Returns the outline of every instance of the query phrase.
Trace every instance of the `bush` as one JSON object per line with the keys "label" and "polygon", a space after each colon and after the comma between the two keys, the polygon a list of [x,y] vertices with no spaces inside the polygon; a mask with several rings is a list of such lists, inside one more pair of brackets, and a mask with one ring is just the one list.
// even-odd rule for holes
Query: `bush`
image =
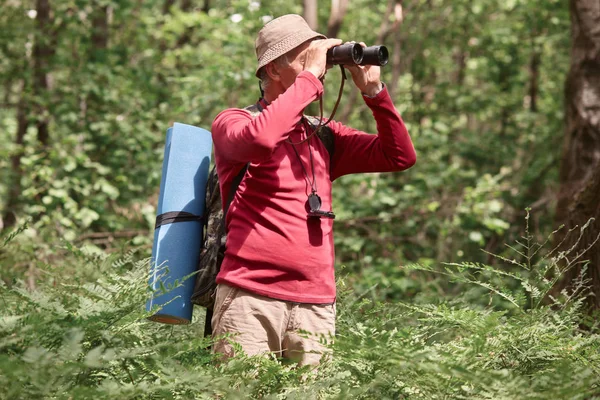
{"label": "bush", "polygon": [[[106,256],[86,257],[74,249],[65,258],[87,269],[96,268],[97,281],[70,281],[48,267],[46,273],[55,277],[52,283],[30,291],[23,282],[12,286],[1,283],[2,311],[0,321],[0,399],[187,399],[218,398],[451,399],[581,399],[600,398],[600,339],[595,325],[582,330],[586,318],[579,298],[570,298],[561,305],[515,301],[473,301],[473,291],[427,304],[406,301],[389,303],[358,294],[343,280],[339,280],[338,331],[333,348],[334,356],[314,372],[267,357],[248,357],[241,355],[220,365],[207,349],[211,340],[203,338],[203,310],[198,308],[192,325],[170,326],[149,322],[143,306],[147,297],[147,259],[135,260],[130,252],[119,258]],[[544,280],[527,278],[530,286],[509,284],[516,274],[479,265],[474,276],[472,265],[465,264],[442,270],[451,280],[473,281],[490,293],[493,299],[519,298],[546,290]],[[528,267],[534,270],[546,264],[547,258],[542,257]],[[501,283],[502,291],[494,289],[493,284]]]}

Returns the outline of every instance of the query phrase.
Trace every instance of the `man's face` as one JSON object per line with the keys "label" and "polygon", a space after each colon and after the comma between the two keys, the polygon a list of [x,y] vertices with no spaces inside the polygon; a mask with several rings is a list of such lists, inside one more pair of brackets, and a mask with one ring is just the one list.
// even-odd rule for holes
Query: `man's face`
{"label": "man's face", "polygon": [[304,70],[304,67],[306,52],[312,40],[309,40],[292,50],[286,54],[288,62],[288,65],[278,65],[277,67],[279,71],[282,85],[286,91],[294,82],[298,74]]}

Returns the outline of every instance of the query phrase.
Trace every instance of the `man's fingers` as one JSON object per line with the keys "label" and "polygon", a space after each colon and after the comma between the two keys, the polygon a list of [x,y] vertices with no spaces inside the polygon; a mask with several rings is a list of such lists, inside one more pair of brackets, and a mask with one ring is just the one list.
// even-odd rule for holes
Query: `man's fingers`
{"label": "man's fingers", "polygon": [[[368,46],[363,42],[359,42],[359,44],[364,48]],[[348,41],[343,44],[353,44],[358,42],[352,41]]]}
{"label": "man's fingers", "polygon": [[305,54],[304,70],[308,70],[314,74],[317,78],[321,78],[326,72],[328,68],[326,61],[326,56],[327,50],[342,43],[341,39],[318,39],[311,42]]}
{"label": "man's fingers", "polygon": [[324,44],[328,49],[338,45],[342,44],[342,40],[340,39],[327,39]]}
{"label": "man's fingers", "polygon": [[320,47],[324,47],[328,49],[335,46],[339,45],[343,42],[342,41],[341,39],[319,39],[312,42],[311,41],[311,46]]}
{"label": "man's fingers", "polygon": [[344,67],[352,72],[357,72],[360,70],[364,70],[364,66],[363,66],[356,64],[343,64]]}

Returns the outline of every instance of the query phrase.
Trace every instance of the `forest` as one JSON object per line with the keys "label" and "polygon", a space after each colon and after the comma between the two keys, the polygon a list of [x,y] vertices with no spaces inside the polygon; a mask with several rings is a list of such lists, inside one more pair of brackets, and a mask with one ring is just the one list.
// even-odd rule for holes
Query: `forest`
{"label": "forest", "polygon": [[[600,399],[600,119],[600,2],[591,0],[0,0],[0,343],[0,399]],[[332,38],[387,46],[390,56],[381,76],[412,137],[418,157],[416,165],[404,172],[347,175],[333,182],[337,299],[337,324],[332,357],[314,371],[275,358],[240,355],[220,363],[210,351],[211,339],[204,336],[205,309],[196,306],[189,325],[163,324],[147,320],[148,281],[167,128],[178,122],[210,130],[214,117],[225,108],[250,106],[260,98],[254,44],[257,33],[272,18],[291,13],[302,15],[312,28]],[[335,120],[367,132],[376,132],[375,120],[352,83],[345,85]],[[332,68],[325,79],[324,110],[329,116],[338,95],[342,73]],[[318,116],[318,103],[307,109]]]}

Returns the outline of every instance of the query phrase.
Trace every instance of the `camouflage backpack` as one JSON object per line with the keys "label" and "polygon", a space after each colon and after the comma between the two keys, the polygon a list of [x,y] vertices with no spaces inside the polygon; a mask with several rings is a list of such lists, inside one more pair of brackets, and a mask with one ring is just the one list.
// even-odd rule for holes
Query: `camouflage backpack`
{"label": "camouflage backpack", "polygon": [[[209,174],[207,185],[204,217],[205,227],[205,235],[196,276],[195,286],[191,301],[195,304],[206,307],[210,312],[214,305],[214,296],[216,289],[216,278],[225,255],[226,241],[225,216],[237,190],[249,166],[248,163],[233,180],[227,201],[224,205],[224,212],[220,194],[219,181],[215,166]],[[329,127],[325,126],[318,131],[317,135],[326,147],[331,157],[333,153],[334,143],[333,133]],[[262,111],[257,104],[245,108],[255,117]],[[318,118],[304,116],[314,128],[319,122]],[[207,322],[209,317],[207,312]]]}

